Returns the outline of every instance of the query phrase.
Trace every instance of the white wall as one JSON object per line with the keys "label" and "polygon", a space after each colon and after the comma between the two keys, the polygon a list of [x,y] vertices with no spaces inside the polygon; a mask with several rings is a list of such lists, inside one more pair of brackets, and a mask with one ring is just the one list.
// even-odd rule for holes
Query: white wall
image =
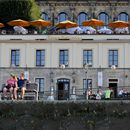
{"label": "white wall", "polygon": [[80,42],[74,42],[68,41],[68,43],[62,42],[61,40],[61,43],[51,42],[50,43],[44,42],[20,42],[14,42],[16,43],[11,42],[7,42],[6,44],[5,40],[3,43],[0,43],[0,67],[10,67],[11,49],[20,49],[20,67],[25,67],[26,65],[29,67],[35,67],[36,63],[36,50],[39,49],[45,49],[45,67],[58,67],[59,65],[59,50],[62,49],[68,49],[69,51],[69,67],[79,68],[83,66],[83,50],[86,49],[92,49],[93,51],[93,67],[97,68],[101,66],[102,67],[107,68],[108,66],[108,50],[111,49],[118,49],[119,59],[119,68],[125,68],[123,67],[130,68],[130,43],[118,43],[112,42],[110,43],[106,42],[102,42],[100,41],[95,43],[91,41],[91,43],[87,42],[86,43],[84,42],[78,43]]}

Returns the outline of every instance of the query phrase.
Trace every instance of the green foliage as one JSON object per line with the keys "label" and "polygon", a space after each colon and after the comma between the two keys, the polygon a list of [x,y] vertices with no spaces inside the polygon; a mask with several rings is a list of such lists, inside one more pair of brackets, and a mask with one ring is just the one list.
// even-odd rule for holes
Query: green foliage
{"label": "green foliage", "polygon": [[9,21],[17,19],[30,20],[36,19],[40,18],[40,11],[38,6],[35,1],[36,0],[0,0],[0,22],[5,23]]}
{"label": "green foliage", "polygon": [[[120,129],[118,128],[120,127],[116,126],[117,122],[120,122],[117,124],[119,124],[124,120],[128,121],[129,122],[130,118],[130,104],[124,103],[98,103],[94,102],[90,103],[86,102],[42,102],[38,101],[40,102],[1,102],[0,105],[0,124],[4,121],[11,122],[11,124],[13,119],[13,123],[14,122],[9,130],[17,130],[22,127],[27,129],[31,128],[41,130],[46,129],[46,126],[54,129],[55,130],[63,130],[67,129],[71,130],[70,128],[76,125],[75,129],[78,125],[78,128],[75,130],[79,129],[81,130],[85,129],[90,130],[96,130],[96,128],[103,128],[103,130],[107,130],[109,125],[109,127],[114,127],[113,129],[115,130],[123,130],[124,126],[119,125],[122,127]],[[112,123],[117,120],[117,121],[114,126]],[[0,129],[1,130],[4,128],[1,124]],[[10,127],[9,123],[7,127]],[[81,128],[82,125],[82,129]]]}

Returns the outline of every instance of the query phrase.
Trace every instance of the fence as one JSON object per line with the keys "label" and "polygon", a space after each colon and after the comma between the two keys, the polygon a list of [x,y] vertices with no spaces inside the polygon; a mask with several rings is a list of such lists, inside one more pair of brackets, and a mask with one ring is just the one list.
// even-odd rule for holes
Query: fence
{"label": "fence", "polygon": [[112,88],[99,87],[101,88],[92,88],[87,90],[81,89],[75,89],[75,92],[73,89],[67,90],[53,90],[53,92],[49,91],[45,91],[41,93],[39,91],[39,100],[46,100],[50,99],[47,97],[55,98],[52,100],[94,100],[98,99],[95,97],[100,94],[101,100],[105,99],[106,92],[109,88],[110,92],[110,99],[113,100],[126,100],[130,99],[130,86],[118,86],[118,88],[110,87]]}

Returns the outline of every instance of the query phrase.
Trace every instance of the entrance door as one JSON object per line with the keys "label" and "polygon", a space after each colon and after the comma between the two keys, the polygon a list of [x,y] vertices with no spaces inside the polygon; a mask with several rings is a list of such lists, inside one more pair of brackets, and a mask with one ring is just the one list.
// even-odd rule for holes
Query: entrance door
{"label": "entrance door", "polygon": [[58,100],[67,100],[69,97],[69,91],[70,81],[67,79],[58,79],[57,83],[58,95]]}
{"label": "entrance door", "polygon": [[117,93],[118,80],[116,79],[109,79],[109,86],[113,91],[112,97],[116,98],[118,96]]}

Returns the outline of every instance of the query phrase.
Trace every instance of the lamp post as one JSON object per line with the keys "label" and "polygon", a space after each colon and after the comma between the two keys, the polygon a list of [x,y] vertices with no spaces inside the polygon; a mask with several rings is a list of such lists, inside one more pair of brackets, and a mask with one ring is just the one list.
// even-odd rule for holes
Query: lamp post
{"label": "lamp post", "polygon": [[51,70],[50,75],[50,96],[48,96],[47,100],[54,101],[54,92],[53,79],[53,74],[54,74]]}
{"label": "lamp post", "polygon": [[70,100],[76,100],[76,94],[75,81],[75,76],[76,74],[73,70],[72,75],[72,84],[73,82],[71,97],[70,95]]}

